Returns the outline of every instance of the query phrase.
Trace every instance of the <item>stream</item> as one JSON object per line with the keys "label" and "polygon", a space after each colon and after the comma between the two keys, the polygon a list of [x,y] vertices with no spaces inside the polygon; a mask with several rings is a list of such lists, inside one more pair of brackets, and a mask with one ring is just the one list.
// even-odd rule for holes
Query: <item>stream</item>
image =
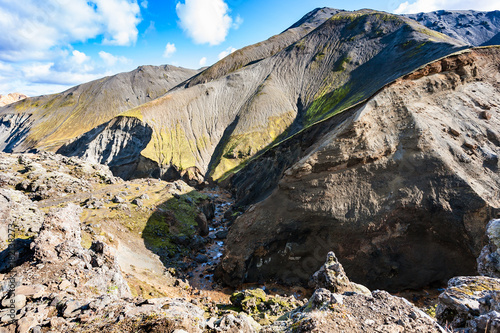
{"label": "stream", "polygon": [[191,286],[201,291],[208,291],[216,289],[214,278],[214,271],[222,256],[224,251],[224,241],[227,235],[228,230],[227,221],[223,215],[231,208],[234,203],[229,192],[216,188],[210,188],[200,192],[210,197],[215,207],[214,212],[214,218],[208,221],[209,227],[209,234],[205,237],[208,241],[205,248],[196,256],[195,261],[197,265],[188,273],[190,277],[189,282]]}

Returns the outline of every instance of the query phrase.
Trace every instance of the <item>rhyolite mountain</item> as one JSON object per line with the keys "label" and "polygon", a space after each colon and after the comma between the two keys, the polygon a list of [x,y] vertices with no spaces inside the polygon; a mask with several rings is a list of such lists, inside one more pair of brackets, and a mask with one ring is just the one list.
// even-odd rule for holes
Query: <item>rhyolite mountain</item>
{"label": "rhyolite mountain", "polygon": [[[60,153],[87,158],[95,162],[106,162],[114,170],[121,168],[129,176],[152,176],[168,179],[187,172],[194,178],[220,180],[242,167],[246,161],[268,147],[311,125],[367,98],[385,85],[429,62],[464,48],[466,44],[429,29],[407,18],[370,10],[334,13],[330,18],[321,10],[310,13],[299,27],[294,26],[290,29],[299,29],[303,24],[310,28],[312,20],[317,27],[298,40],[291,38],[291,44],[274,54],[266,49],[275,42],[269,41],[241,50],[250,63],[236,71],[230,61],[241,64],[241,54],[236,52],[225,58],[222,65],[216,64],[212,74],[212,67],[191,80],[199,82],[174,89],[160,98],[132,109],[62,148]],[[262,60],[253,60],[255,51],[272,54]],[[288,40],[289,31],[271,39],[278,41]],[[229,74],[218,76],[232,69]],[[127,147],[123,151],[117,147]]]}
{"label": "rhyolite mountain", "polygon": [[161,96],[174,86],[196,74],[199,71],[167,65],[165,66],[142,66],[128,73],[122,73],[100,79],[71,88],[59,94],[46,95],[24,99],[20,102],[8,105],[0,109],[0,149],[5,152],[22,152],[35,149],[48,150],[57,150],[61,145],[122,113],[127,110]]}
{"label": "rhyolite mountain", "polygon": [[[68,119],[68,124],[87,121],[81,114],[96,116],[102,111],[89,109],[81,103],[80,113],[59,108],[24,108],[22,102],[0,109],[0,134],[4,150],[56,149],[59,153],[109,165],[114,174],[124,178],[151,177],[166,179],[185,177],[193,181],[215,180],[232,189],[240,206],[249,208],[231,226],[223,259],[216,273],[228,285],[273,280],[283,283],[304,284],[321,265],[328,251],[334,250],[354,281],[376,288],[396,289],[415,288],[474,270],[486,224],[500,209],[499,187],[499,47],[470,48],[495,41],[495,36],[461,25],[446,24],[442,34],[408,17],[367,10],[350,12],[324,8],[314,10],[284,32],[265,41],[239,50],[201,72],[181,78],[149,101],[139,102],[124,110],[112,107],[100,121],[73,133],[70,125],[54,127],[50,119]],[[498,29],[499,23],[492,15],[488,22],[491,29]],[[107,94],[102,89],[94,91],[93,99]],[[474,38],[453,38],[478,33]],[[473,11],[472,16],[490,15]]]}

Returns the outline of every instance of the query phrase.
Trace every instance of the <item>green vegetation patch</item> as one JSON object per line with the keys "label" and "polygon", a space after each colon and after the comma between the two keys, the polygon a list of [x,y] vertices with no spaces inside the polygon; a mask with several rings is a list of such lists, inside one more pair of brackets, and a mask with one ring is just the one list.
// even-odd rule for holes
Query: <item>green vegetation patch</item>
{"label": "green vegetation patch", "polygon": [[172,239],[184,236],[190,238],[195,235],[197,226],[196,217],[199,212],[197,204],[209,197],[196,191],[193,191],[178,197],[173,197],[157,207],[156,211],[150,216],[142,232],[142,236],[147,247],[161,256],[172,256],[178,253],[186,254],[187,249],[177,246]]}

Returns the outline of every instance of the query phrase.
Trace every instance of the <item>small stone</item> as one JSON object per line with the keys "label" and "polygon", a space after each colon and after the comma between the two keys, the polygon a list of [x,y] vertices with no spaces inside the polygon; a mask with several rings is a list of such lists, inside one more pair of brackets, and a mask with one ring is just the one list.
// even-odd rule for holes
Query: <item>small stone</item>
{"label": "small stone", "polygon": [[490,120],[492,116],[491,112],[486,111],[482,111],[480,115],[481,115],[481,118],[486,120]]}
{"label": "small stone", "polygon": [[67,281],[69,280],[63,279],[65,280],[62,280],[58,287],[60,291],[61,290],[62,291],[70,287],[71,286],[72,286],[71,282]]}
{"label": "small stone", "polygon": [[374,325],[375,323],[375,321],[370,319],[366,319],[368,320],[365,320],[364,324],[368,326]]}
{"label": "small stone", "polygon": [[457,130],[451,127],[450,126],[448,130],[451,135],[452,133],[452,135],[457,137],[460,136],[460,132]]}
{"label": "small stone", "polygon": [[74,312],[80,308],[81,306],[79,302],[74,300],[68,300],[62,307],[62,313],[63,317],[68,318],[74,316]]}
{"label": "small stone", "polygon": [[39,298],[43,296],[46,289],[47,288],[43,285],[37,284],[39,285],[26,285],[18,286],[15,290],[15,294],[21,294],[35,299]]}
{"label": "small stone", "polygon": [[124,203],[125,201],[126,200],[121,197],[117,195],[116,194],[112,200],[115,203]]}
{"label": "small stone", "polygon": [[228,232],[227,230],[221,230],[223,231],[218,231],[215,235],[217,239],[223,239],[227,238]]}
{"label": "small stone", "polygon": [[133,200],[132,203],[133,204],[134,204],[139,207],[142,207],[143,205],[143,201],[141,199],[137,198]]}
{"label": "small stone", "polygon": [[469,141],[465,141],[464,144],[464,146],[472,150],[475,150],[477,147],[477,145],[472,142]]}
{"label": "small stone", "polygon": [[17,323],[17,333],[28,333],[32,327],[36,326],[39,324],[35,317],[32,315],[27,315],[19,320]]}
{"label": "small stone", "polygon": [[204,263],[208,262],[208,258],[207,256],[202,254],[198,254],[195,258],[195,262],[196,261],[199,263]]}
{"label": "small stone", "polygon": [[139,198],[143,200],[148,200],[150,198],[148,194],[144,193],[145,194],[142,194]]}
{"label": "small stone", "polygon": [[20,309],[24,307],[26,304],[26,296],[21,294],[16,295],[12,297],[6,298],[1,303],[3,308],[11,308],[14,303],[16,309]]}

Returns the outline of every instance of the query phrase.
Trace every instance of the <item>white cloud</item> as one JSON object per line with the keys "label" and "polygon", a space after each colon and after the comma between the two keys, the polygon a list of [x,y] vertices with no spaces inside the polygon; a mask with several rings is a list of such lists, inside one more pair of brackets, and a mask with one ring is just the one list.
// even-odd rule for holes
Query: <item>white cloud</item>
{"label": "white cloud", "polygon": [[130,45],[136,42],[138,33],[137,26],[140,22],[140,10],[139,6],[134,0],[131,2],[128,0],[94,0],[97,4],[97,12],[101,14],[101,19],[106,27],[105,38],[103,41],[104,44],[115,45]]}
{"label": "white cloud", "polygon": [[177,50],[175,46],[175,44],[171,43],[167,43],[167,44],[164,51],[163,56],[164,58],[168,58],[172,56],[176,51]]}
{"label": "white cloud", "polygon": [[54,57],[54,53],[74,42],[83,42],[93,38],[102,38],[104,44],[121,45],[130,45],[136,42],[138,33],[137,26],[140,21],[140,7],[135,0],[48,0],[44,1],[32,0],[25,0],[22,5],[16,2],[7,0],[0,0],[0,60],[14,61],[27,60],[46,60]]}
{"label": "white cloud", "polygon": [[203,67],[204,66],[206,65],[207,59],[206,57],[202,57],[199,62],[199,65]]}
{"label": "white cloud", "polygon": [[152,33],[156,31],[155,23],[154,21],[150,21],[150,23],[148,27],[144,32],[144,36],[148,34]]}
{"label": "white cloud", "polygon": [[111,75],[117,72],[121,72],[131,70],[132,60],[126,58],[121,56],[116,56],[103,51],[99,52],[99,57],[105,62],[94,62],[91,57],[78,50],[74,50],[70,52],[59,52],[56,57],[50,61],[24,61],[8,63],[0,61],[0,94],[4,94],[12,92],[20,92],[31,96],[59,92],[67,89],[73,86]]}
{"label": "white cloud", "polygon": [[142,8],[147,9],[148,7],[148,2],[147,0],[143,0],[140,4]]}
{"label": "white cloud", "polygon": [[241,25],[243,22],[243,20],[238,14],[235,20],[234,19],[233,27],[234,29],[238,29]]}
{"label": "white cloud", "polygon": [[219,52],[218,59],[220,60],[224,58],[230,54],[236,51],[236,49],[234,47],[230,47],[228,48],[220,53]]}
{"label": "white cloud", "polygon": [[91,58],[84,53],[77,50],[74,50],[72,53],[74,60],[77,64],[82,64],[87,61]]}
{"label": "white cloud", "polygon": [[489,11],[498,10],[498,0],[483,0],[479,1],[475,0],[417,0],[411,3],[408,1],[401,3],[394,13],[399,14],[403,14],[425,12],[429,12],[443,9],[450,10],[468,10],[470,9],[482,11]]}
{"label": "white cloud", "polygon": [[125,64],[131,63],[131,60],[126,58],[127,57],[119,56],[115,56],[111,54],[104,51],[99,51],[99,56],[104,62],[108,67],[111,67],[118,63]]}
{"label": "white cloud", "polygon": [[100,74],[84,72],[76,72],[72,70],[61,71],[56,67],[54,63],[34,63],[23,68],[22,70],[23,78],[32,83],[66,85],[70,86],[94,80],[103,76]]}
{"label": "white cloud", "polygon": [[176,11],[180,20],[179,24],[189,37],[193,39],[195,43],[202,44],[218,45],[224,41],[234,20],[229,15],[229,9],[224,0],[185,0],[186,3],[178,2],[176,6]]}

